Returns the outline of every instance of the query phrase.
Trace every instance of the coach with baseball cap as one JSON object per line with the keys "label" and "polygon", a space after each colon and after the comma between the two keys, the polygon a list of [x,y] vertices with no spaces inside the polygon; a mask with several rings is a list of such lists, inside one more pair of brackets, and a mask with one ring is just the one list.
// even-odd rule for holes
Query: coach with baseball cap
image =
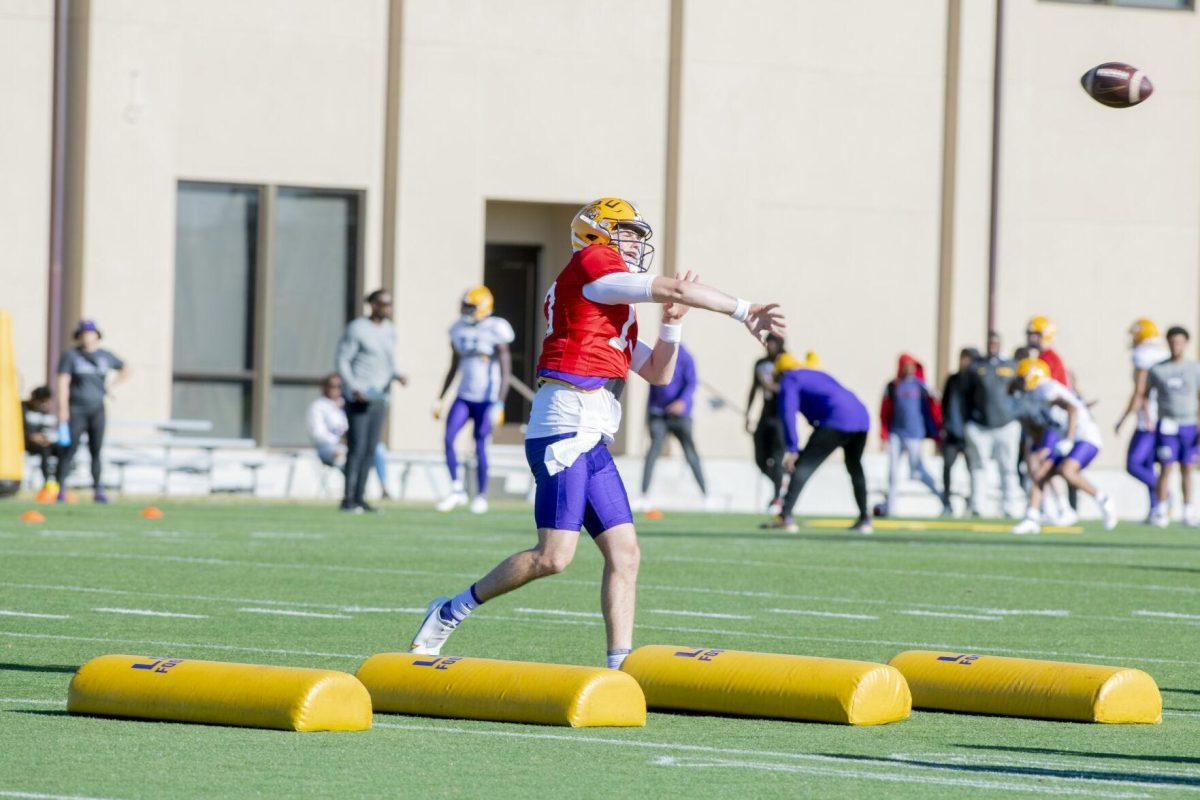
{"label": "coach with baseball cap", "polygon": [[95,502],[107,503],[101,480],[101,453],[106,425],[105,398],[110,387],[128,378],[128,369],[121,358],[99,346],[102,334],[94,320],[84,319],[79,322],[74,333],[75,346],[63,352],[57,368],[58,443],[62,453],[58,463],[57,474],[59,486],[58,502],[67,502],[66,480],[69,475],[73,459],[83,434],[87,433]]}

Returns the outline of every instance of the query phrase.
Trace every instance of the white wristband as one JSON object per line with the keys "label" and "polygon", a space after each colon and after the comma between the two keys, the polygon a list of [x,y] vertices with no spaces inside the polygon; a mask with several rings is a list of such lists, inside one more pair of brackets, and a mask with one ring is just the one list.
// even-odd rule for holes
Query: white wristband
{"label": "white wristband", "polygon": [[659,340],[670,343],[679,343],[682,339],[682,324],[667,324],[665,323],[660,325],[659,332]]}
{"label": "white wristband", "polygon": [[751,305],[750,301],[738,298],[736,308],[729,316],[740,322],[745,322],[749,316]]}

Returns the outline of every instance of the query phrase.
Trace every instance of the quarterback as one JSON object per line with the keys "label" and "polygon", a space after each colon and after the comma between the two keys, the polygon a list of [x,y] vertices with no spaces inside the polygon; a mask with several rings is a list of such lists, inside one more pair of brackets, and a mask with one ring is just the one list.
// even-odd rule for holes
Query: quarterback
{"label": "quarterback", "polygon": [[[760,344],[768,333],[783,334],[784,317],[775,304],[754,304],[700,283],[691,273],[673,278],[647,273],[652,256],[651,227],[632,204],[619,198],[601,198],[580,209],[571,225],[572,257],[550,288],[544,300],[545,335],[537,368],[538,386],[526,434],[525,453],[536,483],[534,512],[538,543],[510,556],[456,596],[434,598],[409,648],[413,653],[438,655],[448,637],[477,606],[537,579],[563,571],[574,556],[581,528],[588,530],[602,555],[601,608],[607,629],[607,666],[618,669],[632,646],[636,583],[640,555],[629,500],[608,447],[618,430],[621,414],[620,397],[629,371],[658,386],[671,381],[682,331],[681,321],[690,307],[727,315],[744,325]],[[662,316],[657,341],[651,345],[638,340],[637,304],[661,304]]]}
{"label": "quarterback", "polygon": [[459,381],[457,395],[447,414],[444,443],[446,460],[451,479],[451,491],[436,507],[444,513],[468,502],[455,451],[455,440],[468,421],[472,423],[477,465],[477,493],[470,503],[470,511],[478,514],[487,512],[488,461],[487,446],[492,429],[503,421],[503,405],[511,378],[511,355],[509,347],[516,335],[508,321],[493,315],[494,298],[487,286],[479,285],[464,293],[460,308],[460,318],[450,327],[451,363],[433,410],[434,419],[442,417],[444,397],[457,374]]}

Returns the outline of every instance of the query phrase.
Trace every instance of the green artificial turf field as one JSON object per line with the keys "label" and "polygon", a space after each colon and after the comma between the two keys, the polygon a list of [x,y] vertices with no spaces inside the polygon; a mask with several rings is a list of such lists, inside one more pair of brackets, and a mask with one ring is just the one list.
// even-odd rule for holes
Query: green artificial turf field
{"label": "green artificial turf field", "polygon": [[[668,514],[662,521],[639,520],[643,551],[637,644],[666,643],[886,661],[902,649],[929,648],[1126,665],[1148,670],[1161,687],[1165,709],[1162,725],[1107,726],[921,712],[903,723],[867,728],[652,712],[642,729],[576,729],[379,715],[369,733],[310,734],[67,716],[63,707],[74,667],[92,656],[116,652],[351,670],[372,653],[405,648],[428,598],[460,590],[500,558],[531,541],[529,512],[512,506],[482,518],[393,505],[383,515],[346,518],[327,506],[227,502],[167,504],[164,520],[142,520],[135,505],[50,507],[41,526],[16,523],[21,506],[8,500],[0,512],[0,797],[397,796],[448,797],[1009,797],[1058,795],[1115,798],[1196,796],[1200,778],[1200,533],[1180,528],[1159,532],[1139,526],[1032,537],[954,530],[883,530],[867,538],[814,527],[793,535],[759,532],[753,517]],[[598,609],[599,558],[588,545],[567,572],[485,605],[451,638],[446,654],[585,664],[602,664],[605,644]]]}

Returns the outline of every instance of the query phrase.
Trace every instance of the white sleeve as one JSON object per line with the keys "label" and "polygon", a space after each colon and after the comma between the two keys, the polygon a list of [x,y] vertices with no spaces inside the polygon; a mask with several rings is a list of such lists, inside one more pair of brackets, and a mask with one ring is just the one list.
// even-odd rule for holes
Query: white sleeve
{"label": "white sleeve", "polygon": [[652,282],[656,276],[649,273],[610,273],[583,286],[583,294],[586,299],[595,303],[616,305],[648,302],[652,302]]}
{"label": "white sleeve", "polygon": [[515,333],[509,322],[503,318],[493,317],[494,321],[495,336],[500,344],[511,344],[515,339]]}
{"label": "white sleeve", "polygon": [[637,372],[642,368],[649,359],[653,351],[653,347],[638,339],[633,350],[630,367],[632,371]]}

